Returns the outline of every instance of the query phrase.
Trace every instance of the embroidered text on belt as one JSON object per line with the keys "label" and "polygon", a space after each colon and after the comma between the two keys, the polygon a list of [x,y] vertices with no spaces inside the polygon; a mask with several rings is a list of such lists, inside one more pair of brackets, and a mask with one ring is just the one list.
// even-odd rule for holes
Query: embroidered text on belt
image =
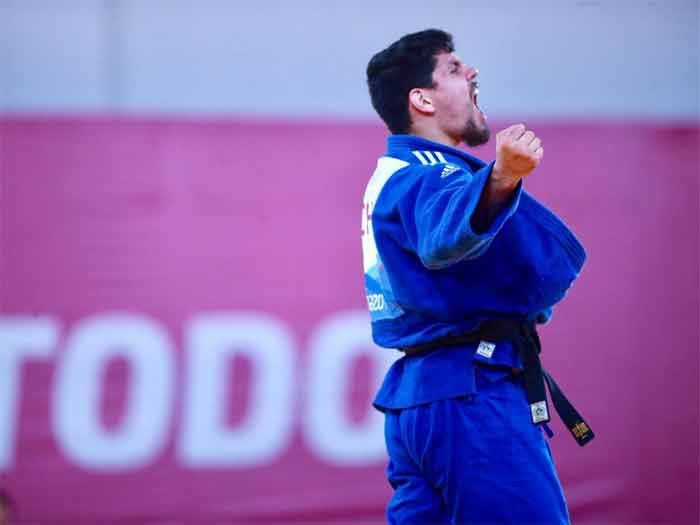
{"label": "embroidered text on belt", "polygon": [[594,438],[594,433],[569,401],[548,372],[542,368],[539,356],[541,345],[534,323],[526,323],[509,320],[490,320],[484,322],[477,330],[466,334],[445,337],[437,340],[400,349],[407,355],[421,354],[442,347],[478,342],[482,340],[496,342],[508,339],[515,345],[523,362],[524,381],[533,424],[547,423],[550,419],[545,387],[546,383],[556,411],[579,445],[583,446]]}

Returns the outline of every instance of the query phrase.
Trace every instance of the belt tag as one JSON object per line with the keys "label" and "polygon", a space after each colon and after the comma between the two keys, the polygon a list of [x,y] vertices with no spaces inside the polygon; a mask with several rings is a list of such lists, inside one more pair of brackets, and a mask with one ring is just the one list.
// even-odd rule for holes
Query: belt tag
{"label": "belt tag", "polygon": [[543,422],[548,422],[550,419],[546,400],[542,400],[531,404],[530,403],[531,417],[533,424],[537,424]]}
{"label": "belt tag", "polygon": [[594,434],[590,428],[583,420],[579,420],[579,421],[569,428],[569,429],[579,445],[583,446],[593,438]]}
{"label": "belt tag", "polygon": [[491,358],[495,349],[496,345],[485,341],[480,341],[479,345],[476,352],[477,354],[487,358]]}

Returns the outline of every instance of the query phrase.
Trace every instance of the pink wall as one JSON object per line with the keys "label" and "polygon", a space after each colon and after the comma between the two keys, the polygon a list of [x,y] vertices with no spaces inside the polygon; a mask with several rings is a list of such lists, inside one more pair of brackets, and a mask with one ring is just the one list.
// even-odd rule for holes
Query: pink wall
{"label": "pink wall", "polygon": [[[367,409],[383,364],[370,356],[392,354],[367,346],[360,257],[360,212],[363,187],[384,147],[384,132],[378,125],[19,118],[0,121],[0,484],[14,493],[20,518],[42,522],[170,519],[239,522],[380,521],[389,494],[376,415]],[[697,523],[698,503],[698,126],[630,123],[530,123],[546,144],[546,158],[527,188],[566,219],[588,249],[589,260],[578,282],[543,331],[545,364],[596,431],[596,441],[579,449],[559,423],[552,445],[575,523]],[[261,428],[257,438],[237,442],[259,452],[214,449],[214,458],[194,459],[186,437],[208,405],[197,400],[189,413],[185,403],[197,385],[206,392],[212,376],[196,374],[197,325],[214,314],[227,314],[223,326],[241,325],[253,342],[223,342],[219,346],[262,346],[269,336],[275,355],[271,363],[237,357],[227,369],[203,368],[227,378],[218,398],[224,420],[218,429]],[[327,373],[342,383],[339,399],[318,371],[339,361],[339,369]],[[340,400],[342,422],[323,418],[333,399]],[[140,340],[148,358],[133,357],[125,348]],[[268,407],[254,424],[255,407]],[[324,351],[338,353],[329,363],[323,360]],[[476,152],[489,158],[493,145]],[[99,354],[123,356],[99,361]]]}

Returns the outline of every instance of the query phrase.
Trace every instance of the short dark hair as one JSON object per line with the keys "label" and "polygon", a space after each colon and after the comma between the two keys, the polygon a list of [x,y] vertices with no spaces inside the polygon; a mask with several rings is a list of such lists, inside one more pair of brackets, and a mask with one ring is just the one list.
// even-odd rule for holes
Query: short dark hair
{"label": "short dark hair", "polygon": [[454,47],[452,35],[444,31],[436,29],[430,29],[406,35],[372,57],[367,66],[367,79],[372,105],[392,133],[409,133],[411,122],[408,106],[408,95],[411,89],[434,87],[432,74],[436,64],[436,56],[442,52],[453,53]]}

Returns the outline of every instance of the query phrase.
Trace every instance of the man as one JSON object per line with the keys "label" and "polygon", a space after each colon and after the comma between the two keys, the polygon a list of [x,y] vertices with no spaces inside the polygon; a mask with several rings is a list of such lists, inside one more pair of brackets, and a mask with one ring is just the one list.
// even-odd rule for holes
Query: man
{"label": "man", "polygon": [[549,320],[553,305],[561,300],[583,265],[586,252],[566,226],[551,212],[522,190],[522,179],[533,172],[544,156],[542,141],[521,123],[497,133],[495,162],[487,164],[455,147],[462,142],[475,147],[489,140],[488,120],[477,104],[478,70],[464,64],[455,53],[451,35],[440,30],[428,30],[405,36],[371,58],[366,71],[372,104],[389,129],[388,151],[379,161],[364,195],[363,230],[363,257],[366,290],[375,343],[385,347],[401,349],[407,354],[391,366],[373,404],[386,415],[385,439],[389,456],[388,479],[395,491],[386,511],[389,523],[569,523],[568,511],[543,430],[550,434],[544,380],[548,383],[557,409],[581,445],[591,439],[593,434],[539,364],[539,341],[533,325]]}

